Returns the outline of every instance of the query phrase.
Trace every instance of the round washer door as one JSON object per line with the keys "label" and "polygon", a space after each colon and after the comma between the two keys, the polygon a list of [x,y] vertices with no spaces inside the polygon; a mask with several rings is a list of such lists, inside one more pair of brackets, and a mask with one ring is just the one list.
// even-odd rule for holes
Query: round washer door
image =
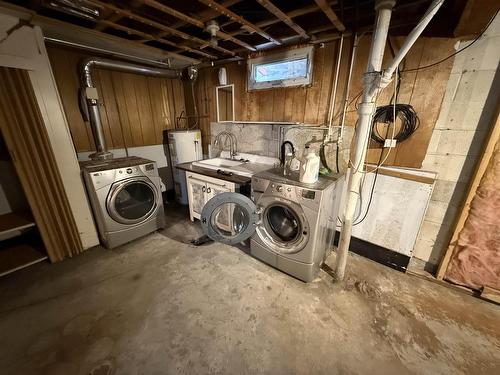
{"label": "round washer door", "polygon": [[246,240],[255,232],[255,228],[259,220],[259,216],[256,212],[256,207],[252,200],[245,196],[238,193],[225,192],[215,196],[208,201],[202,209],[201,218],[201,222],[204,233],[209,237],[215,241],[231,245],[239,243]]}
{"label": "round washer door", "polygon": [[106,204],[109,215],[116,221],[123,224],[134,224],[145,220],[152,214],[157,206],[157,195],[155,186],[148,179],[142,178],[131,178],[118,183],[111,188]]}
{"label": "round washer door", "polygon": [[274,196],[263,196],[257,203],[259,212],[262,212],[261,217],[261,223],[256,229],[258,235],[267,247],[276,252],[284,254],[291,254],[299,252],[307,245],[310,235],[308,221],[300,205],[285,198]]}

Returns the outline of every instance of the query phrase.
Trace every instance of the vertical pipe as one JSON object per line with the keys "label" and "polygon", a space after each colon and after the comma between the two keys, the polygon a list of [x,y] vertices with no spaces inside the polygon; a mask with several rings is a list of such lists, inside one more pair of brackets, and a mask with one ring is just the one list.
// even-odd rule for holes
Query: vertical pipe
{"label": "vertical pipe", "polygon": [[367,69],[363,79],[364,87],[363,99],[358,110],[359,118],[358,127],[356,130],[356,144],[354,154],[353,163],[350,168],[346,201],[337,255],[335,275],[337,280],[340,281],[344,279],[347,258],[355,212],[364,172],[363,173],[367,144],[369,137],[372,119],[375,108],[376,92],[371,94],[370,89],[374,82],[380,74],[387,35],[393,8],[395,4],[395,0],[380,0],[376,2],[377,18],[376,25],[372,40]]}
{"label": "vertical pipe", "polygon": [[382,62],[392,10],[395,4],[395,0],[378,0],[376,4],[377,16],[377,22],[372,41],[367,69],[363,81],[363,100],[358,110],[359,116],[358,128],[356,130],[356,144],[353,162],[350,169],[346,201],[344,211],[344,219],[342,225],[338,249],[336,269],[336,280],[341,281],[344,277],[349,245],[351,237],[354,216],[363,177],[367,146],[370,135],[372,119],[375,109],[375,102],[378,92],[391,81],[393,72],[420,35],[445,0],[434,0],[422,18],[405,40],[402,47],[383,75],[381,71]]}
{"label": "vertical pipe", "polygon": [[329,142],[331,140],[332,130],[332,124],[335,107],[336,98],[338,83],[339,74],[342,54],[343,46],[344,35],[342,34],[340,40],[338,56],[336,67],[335,78],[331,100],[330,105],[330,109],[329,113],[328,124],[329,128],[327,138]]}
{"label": "vertical pipe", "polygon": [[357,49],[359,41],[358,34],[354,33],[353,47],[352,48],[348,76],[346,87],[345,89],[344,102],[342,113],[341,122],[340,133],[337,142],[337,147],[341,144],[343,139],[345,122],[347,108],[349,101],[349,93],[352,75],[353,68],[356,56]]}

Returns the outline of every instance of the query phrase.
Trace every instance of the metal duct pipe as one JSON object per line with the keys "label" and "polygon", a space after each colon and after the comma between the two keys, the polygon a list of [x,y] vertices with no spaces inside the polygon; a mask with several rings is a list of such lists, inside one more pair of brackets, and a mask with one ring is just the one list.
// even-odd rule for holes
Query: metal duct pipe
{"label": "metal duct pipe", "polygon": [[82,60],[81,64],[82,74],[83,93],[85,96],[85,101],[88,111],[88,115],[97,151],[89,156],[92,160],[104,160],[112,158],[113,154],[107,149],[100,115],[97,90],[95,87],[92,75],[94,68],[114,70],[151,76],[175,79],[181,77],[181,72],[177,70],[162,69],[144,66],[118,61],[102,58],[93,57]]}

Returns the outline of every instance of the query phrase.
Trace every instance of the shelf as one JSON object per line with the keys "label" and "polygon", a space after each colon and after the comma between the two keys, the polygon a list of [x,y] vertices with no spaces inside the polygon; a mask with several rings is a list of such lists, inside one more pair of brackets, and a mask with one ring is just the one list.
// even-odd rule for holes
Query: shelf
{"label": "shelf", "polygon": [[12,233],[13,232],[23,230],[35,226],[35,222],[30,212],[13,212],[6,214],[0,215],[0,236],[4,236]]}
{"label": "shelf", "polygon": [[37,263],[46,260],[48,257],[43,251],[38,249],[34,246],[27,244],[19,244],[6,248],[0,250],[0,276],[3,276],[13,272]]}

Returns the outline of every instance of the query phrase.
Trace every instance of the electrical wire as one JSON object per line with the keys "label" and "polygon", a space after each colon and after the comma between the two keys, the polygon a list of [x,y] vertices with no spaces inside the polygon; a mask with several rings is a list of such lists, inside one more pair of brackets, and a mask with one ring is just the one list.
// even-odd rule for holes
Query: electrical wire
{"label": "electrical wire", "polygon": [[392,138],[396,140],[399,143],[404,141],[410,137],[418,128],[420,124],[419,118],[416,112],[412,106],[408,104],[394,104],[378,107],[373,118],[372,127],[371,139],[377,143],[383,145],[385,144],[386,138],[381,135],[379,131],[379,124],[392,124],[395,128],[397,119],[401,120],[401,125],[399,129]]}
{"label": "electrical wire", "polygon": [[429,68],[440,64],[465,50],[470,47],[480,39],[491,24],[495,18],[498,13],[498,10],[492,17],[488,23],[483,29],[480,33],[471,43],[464,47],[456,51],[450,55],[440,60],[428,65],[421,67],[410,69],[406,69],[401,71],[402,73],[416,71]]}

